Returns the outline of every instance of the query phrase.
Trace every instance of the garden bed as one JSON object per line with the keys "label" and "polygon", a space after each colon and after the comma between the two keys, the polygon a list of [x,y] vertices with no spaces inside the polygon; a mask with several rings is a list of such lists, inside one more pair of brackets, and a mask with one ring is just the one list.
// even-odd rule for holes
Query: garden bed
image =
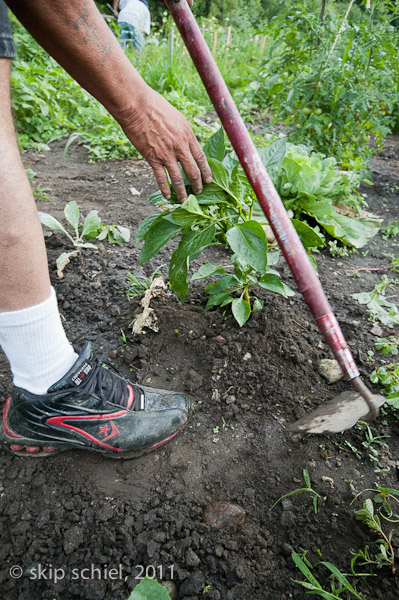
{"label": "garden bed", "polygon": [[[66,247],[62,234],[46,234],[51,274],[68,335],[77,346],[89,339],[103,358],[112,362],[122,373],[138,383],[183,391],[192,397],[195,408],[190,424],[175,440],[157,452],[135,460],[113,461],[88,452],[71,451],[46,459],[23,459],[1,451],[1,488],[0,508],[2,531],[0,586],[3,600],[126,599],[147,566],[153,565],[157,579],[174,580],[178,600],[284,600],[304,597],[305,591],[291,579],[304,579],[291,558],[292,551],[308,550],[307,558],[313,563],[323,560],[335,564],[342,572],[350,572],[351,550],[374,549],[377,536],[356,520],[353,512],[361,507],[362,499],[351,505],[355,493],[377,485],[398,489],[398,422],[391,410],[370,425],[374,436],[385,435],[388,447],[378,446],[378,462],[371,461],[365,445],[365,426],[331,436],[302,436],[285,433],[285,426],[350,386],[343,381],[329,385],[318,372],[319,359],[331,357],[299,293],[287,300],[263,290],[264,310],[255,314],[241,330],[229,312],[203,310],[207,300],[201,281],[192,287],[183,305],[170,290],[152,304],[158,318],[159,332],[149,331],[133,339],[128,326],[139,309],[138,301],[129,302],[126,293],[126,271],[144,274],[137,265],[140,249],[133,241],[122,247],[100,245],[99,252],[85,250],[67,266],[62,281],[56,276],[55,259]],[[49,188],[50,202],[38,198],[38,208],[62,220],[65,203],[76,199],[83,215],[96,208],[105,224],[128,225],[133,235],[142,219],[154,211],[146,199],[156,188],[151,170],[144,161],[110,161],[89,166],[83,148],[71,149],[64,160],[62,144],[55,144],[51,152],[26,154],[23,161],[37,173],[32,183],[40,196],[40,188]],[[379,234],[366,248],[367,252],[334,259],[327,252],[316,255],[320,277],[365,381],[381,357],[374,349],[375,338],[366,310],[351,298],[352,293],[371,290],[385,272],[373,270],[390,265],[385,253],[399,254],[395,239],[384,240]],[[387,220],[399,220],[399,137],[390,137],[382,153],[372,161],[374,187],[364,186],[370,210]],[[354,581],[367,598],[397,599],[399,584],[388,568],[382,568],[375,577]],[[218,502],[234,503],[246,512],[219,529],[204,516],[204,509]],[[293,495],[271,508],[282,495],[304,486],[303,469],[308,470],[313,490],[320,495],[316,515],[311,492]],[[0,393],[4,403],[12,383],[6,360],[0,356]],[[143,267],[147,275],[159,267],[165,274],[169,248]],[[206,249],[208,262],[223,260],[223,249]],[[281,258],[278,267],[288,285],[297,289]],[[22,568],[23,577],[11,578],[9,569],[16,564]],[[315,574],[325,583],[327,571],[320,566]],[[393,535],[393,547],[399,548],[399,536]],[[385,337],[393,331],[381,325]]]}

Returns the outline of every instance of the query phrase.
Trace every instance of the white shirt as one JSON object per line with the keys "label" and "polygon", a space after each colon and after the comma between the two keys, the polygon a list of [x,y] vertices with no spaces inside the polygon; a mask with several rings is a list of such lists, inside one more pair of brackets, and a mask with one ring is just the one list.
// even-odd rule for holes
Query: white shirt
{"label": "white shirt", "polygon": [[150,12],[145,4],[139,0],[120,0],[119,7],[118,23],[125,22],[135,27],[139,31],[144,32],[148,35],[150,34],[151,20]]}

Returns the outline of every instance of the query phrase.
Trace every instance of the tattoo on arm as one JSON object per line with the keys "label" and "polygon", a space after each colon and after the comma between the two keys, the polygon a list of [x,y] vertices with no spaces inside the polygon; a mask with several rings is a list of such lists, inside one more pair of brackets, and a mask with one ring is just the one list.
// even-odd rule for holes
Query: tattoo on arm
{"label": "tattoo on arm", "polygon": [[80,13],[75,20],[67,20],[67,25],[68,25],[81,34],[81,40],[83,44],[93,44],[99,52],[98,64],[102,66],[106,63],[112,51],[113,35],[107,26],[106,29],[106,39],[99,35],[94,22],[90,23],[90,11],[88,7],[90,3],[86,0],[85,0]]}

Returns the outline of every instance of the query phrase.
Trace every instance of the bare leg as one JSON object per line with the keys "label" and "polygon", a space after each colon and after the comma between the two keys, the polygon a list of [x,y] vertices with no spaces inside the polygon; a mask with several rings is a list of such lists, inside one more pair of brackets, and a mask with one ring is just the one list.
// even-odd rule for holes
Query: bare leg
{"label": "bare leg", "polygon": [[0,57],[0,312],[14,311],[38,304],[50,297],[50,283],[46,252],[42,231],[30,185],[22,163],[17,145],[11,112],[9,83],[10,59]]}

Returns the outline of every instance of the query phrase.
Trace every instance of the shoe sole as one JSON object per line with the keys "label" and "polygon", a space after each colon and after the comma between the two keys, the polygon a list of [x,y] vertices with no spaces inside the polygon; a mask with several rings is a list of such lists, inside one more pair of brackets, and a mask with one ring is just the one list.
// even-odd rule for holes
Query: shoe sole
{"label": "shoe sole", "polygon": [[2,444],[5,449],[16,456],[39,458],[48,457],[69,450],[84,450],[99,454],[107,458],[119,460],[137,458],[154,451],[166,444],[178,435],[186,426],[189,420],[188,418],[184,425],[167,438],[148,447],[140,450],[133,450],[120,453],[113,453],[84,446],[75,446],[71,444],[61,446],[40,445],[33,440],[29,440],[25,438],[18,440],[19,444],[14,444],[14,440],[10,440],[4,431],[3,425],[0,423],[0,439],[2,439]]}

